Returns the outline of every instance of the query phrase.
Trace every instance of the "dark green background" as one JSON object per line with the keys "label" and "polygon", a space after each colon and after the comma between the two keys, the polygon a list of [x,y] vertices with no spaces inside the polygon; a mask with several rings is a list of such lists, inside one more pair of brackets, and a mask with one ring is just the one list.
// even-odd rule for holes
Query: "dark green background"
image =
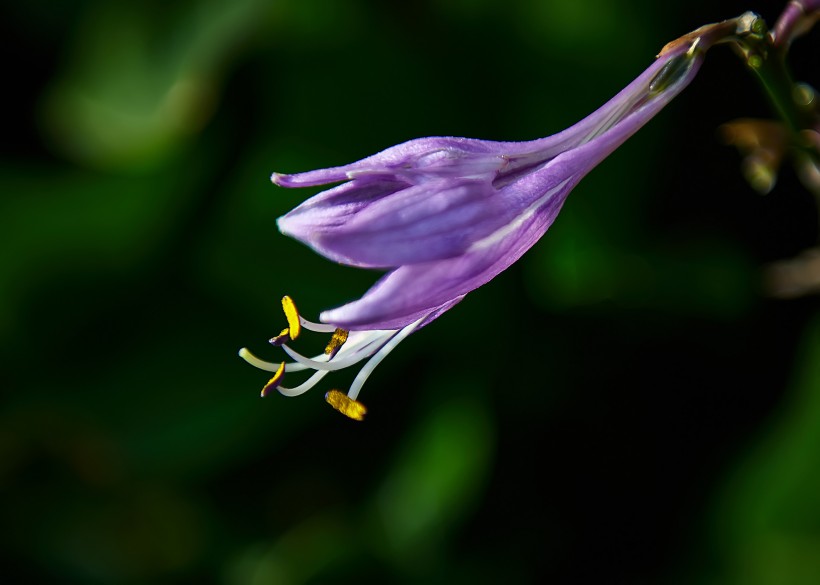
{"label": "dark green background", "polygon": [[[0,557],[2,582],[92,584],[183,583],[241,585],[321,583],[640,583],[806,585],[820,582],[820,309],[817,298],[775,302],[761,293],[760,267],[816,243],[815,204],[787,168],[773,194],[761,198],[741,180],[738,155],[716,139],[716,126],[735,117],[770,115],[756,84],[728,48],[714,48],[698,78],[677,100],[579,185],[547,236],[516,265],[401,345],[375,372],[360,395],[371,411],[363,424],[347,421],[322,401],[325,390],[350,384],[355,372],[337,373],[300,399],[257,396],[267,377],[235,356],[240,346],[279,360],[265,341],[284,325],[278,298],[289,293],[308,317],[362,295],[378,274],[335,266],[275,231],[275,219],[317,190],[290,191],[271,186],[268,175],[347,163],[409,138],[438,134],[518,141],[552,134],[590,113],[646,68],[664,43],[703,24],[757,9],[772,23],[782,3],[535,0],[395,2],[284,0],[106,2],[34,0],[4,7],[4,113],[0,170],[0,382],[5,390],[0,419]],[[793,47],[794,70],[815,85],[819,31]]]}

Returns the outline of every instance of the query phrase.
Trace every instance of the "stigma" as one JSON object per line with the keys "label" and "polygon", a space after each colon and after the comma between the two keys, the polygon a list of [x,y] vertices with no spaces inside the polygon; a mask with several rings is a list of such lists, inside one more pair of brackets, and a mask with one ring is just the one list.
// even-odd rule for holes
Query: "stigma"
{"label": "stigma", "polygon": [[[364,384],[377,365],[404,339],[421,325],[423,318],[401,329],[349,331],[328,324],[309,321],[299,314],[294,302],[288,295],[282,298],[282,306],[288,326],[268,341],[273,345],[281,348],[293,361],[276,363],[262,360],[243,347],[239,352],[239,356],[255,367],[274,374],[261,390],[262,398],[275,390],[283,395],[291,397],[301,395],[315,386],[329,373],[365,362],[358,373],[346,394],[336,389],[330,390],[324,398],[335,409],[353,420],[362,421],[368,409],[357,398]],[[303,330],[331,336],[323,353],[312,357],[303,356],[288,345],[297,339]],[[311,375],[302,383],[292,387],[281,385],[287,374],[302,371],[312,371]]]}

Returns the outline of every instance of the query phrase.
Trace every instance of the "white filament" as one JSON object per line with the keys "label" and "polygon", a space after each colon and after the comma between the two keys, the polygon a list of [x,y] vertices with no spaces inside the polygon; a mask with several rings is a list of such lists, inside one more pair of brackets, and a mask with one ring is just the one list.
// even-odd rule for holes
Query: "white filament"
{"label": "white filament", "polygon": [[[347,342],[343,344],[335,356],[329,357],[326,353],[309,358],[297,352],[284,343],[281,347],[296,362],[286,362],[285,373],[302,371],[310,369],[315,371],[306,381],[293,388],[279,386],[275,388],[282,394],[291,397],[300,395],[308,391],[330,372],[343,369],[370,358],[355,378],[348,393],[348,397],[355,400],[367,379],[376,367],[400,342],[414,331],[426,316],[399,330],[376,330],[351,332]],[[246,348],[241,348],[238,355],[254,367],[265,371],[277,373],[282,364],[261,360]],[[337,331],[335,326],[310,322],[300,316],[300,323],[307,330],[323,333],[331,333]]]}
{"label": "white filament", "polygon": [[281,347],[284,351],[299,364],[309,369],[328,371],[337,371],[355,364],[372,355],[382,347],[397,332],[393,330],[378,331],[366,332],[355,338],[351,342],[345,343],[332,360],[325,354],[321,354],[311,359],[297,352],[284,343]]}
{"label": "white filament", "polygon": [[310,321],[299,315],[300,324],[306,329],[314,332],[327,333],[333,333],[337,329],[335,326],[326,324],[318,323]]}
{"label": "white filament", "polygon": [[316,357],[326,357],[323,361],[308,358],[291,349],[286,345],[282,345],[282,349],[292,358],[301,365],[310,369],[326,371],[336,371],[350,366],[360,361],[369,355],[364,352],[357,352],[342,359],[336,359],[328,362],[325,354]]}
{"label": "white filament", "polygon": [[380,348],[360,371],[356,377],[348,392],[348,397],[355,400],[367,379],[376,367],[400,342],[414,331],[426,316],[405,327],[396,334],[385,344]]}
{"label": "white filament", "polygon": [[[281,364],[274,363],[262,360],[254,355],[246,347],[239,350],[239,356],[251,365],[259,369],[275,373],[277,372]],[[290,372],[305,370],[307,367],[300,364],[294,364],[286,364],[285,371]]]}
{"label": "white filament", "polygon": [[283,396],[294,397],[303,394],[314,386],[329,372],[325,371],[317,371],[303,383],[293,388],[288,388],[279,386],[277,389]]}

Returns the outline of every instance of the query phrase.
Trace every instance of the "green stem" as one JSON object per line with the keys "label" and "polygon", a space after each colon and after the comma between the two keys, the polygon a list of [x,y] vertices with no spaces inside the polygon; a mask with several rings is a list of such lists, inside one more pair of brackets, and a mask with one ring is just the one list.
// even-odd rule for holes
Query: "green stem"
{"label": "green stem", "polygon": [[748,31],[737,39],[735,47],[742,56],[746,64],[759,80],[776,112],[783,122],[790,135],[792,144],[800,153],[816,163],[820,163],[820,151],[808,143],[799,135],[803,130],[815,128],[818,123],[818,116],[814,106],[807,106],[797,102],[798,90],[786,66],[786,53],[788,45],[775,47],[764,21],[758,17],[752,22]]}
{"label": "green stem", "polygon": [[799,131],[810,126],[810,121],[805,113],[799,108],[794,99],[794,83],[786,67],[785,61],[781,53],[768,52],[761,54],[756,52],[747,59],[747,64],[759,80],[774,108],[785,124],[791,135],[795,138]]}

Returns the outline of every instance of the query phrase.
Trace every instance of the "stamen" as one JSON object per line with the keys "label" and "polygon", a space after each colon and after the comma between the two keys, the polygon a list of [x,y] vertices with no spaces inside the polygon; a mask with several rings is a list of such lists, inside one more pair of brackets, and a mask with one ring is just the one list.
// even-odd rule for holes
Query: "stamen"
{"label": "stamen", "polygon": [[[254,355],[246,348],[242,348],[239,352],[239,356],[251,365],[262,370],[272,372],[278,372],[279,364],[262,360]],[[287,373],[301,371],[309,368],[307,366],[297,363],[287,363],[285,366],[285,372]]]}
{"label": "stamen", "polygon": [[349,397],[343,393],[335,389],[328,392],[325,397],[326,401],[336,410],[353,420],[362,421],[367,411],[366,407],[361,403]]}
{"label": "stamen", "polygon": [[307,368],[329,372],[343,369],[357,363],[375,353],[375,348],[372,352],[358,351],[353,351],[344,358],[333,361],[327,361],[329,358],[324,354],[317,356],[321,361],[303,356],[286,345],[281,346],[285,352],[299,364]]}
{"label": "stamen", "polygon": [[286,295],[282,299],[282,305],[288,324],[290,339],[295,340],[301,332],[301,320],[292,298]]}
{"label": "stamen", "polygon": [[[340,370],[370,358],[356,377],[347,396],[336,389],[326,394],[326,400],[338,411],[355,420],[363,420],[367,409],[356,398],[366,380],[374,369],[398,343],[415,330],[426,316],[400,330],[368,330],[351,332],[331,325],[311,322],[304,319],[299,315],[291,298],[286,296],[281,301],[289,326],[269,341],[280,346],[295,362],[272,363],[258,358],[246,348],[239,350],[239,356],[255,367],[274,373],[260,393],[263,397],[276,390],[285,396],[293,397],[307,392],[331,371]],[[301,355],[286,344],[298,335],[302,327],[308,330],[320,332],[332,332],[331,338],[323,353],[311,358]],[[285,374],[309,369],[314,370],[313,374],[301,384],[292,388],[280,386]]]}
{"label": "stamen", "polygon": [[240,357],[250,364],[259,369],[272,372],[278,371],[279,365],[259,359],[246,348],[241,348],[238,354]]}
{"label": "stamen", "polygon": [[303,383],[296,387],[292,388],[278,387],[277,389],[283,396],[294,397],[302,394],[309,390],[319,382],[323,377],[327,375],[328,371],[317,371]]}
{"label": "stamen", "polygon": [[328,359],[330,360],[336,355],[348,338],[349,332],[338,327],[334,332],[330,341],[325,349],[325,354],[329,356]]}
{"label": "stamen", "polygon": [[280,334],[270,339],[269,342],[273,345],[278,347],[291,340],[290,329],[285,327],[280,333]]}
{"label": "stamen", "polygon": [[411,334],[426,317],[425,316],[401,330],[388,341],[367,363],[359,372],[349,390],[347,396],[353,400],[356,399],[365,382],[377,365],[405,338]]}
{"label": "stamen", "polygon": [[332,333],[337,328],[333,325],[313,322],[306,319],[300,315],[300,323],[304,328],[314,332],[325,333]]}
{"label": "stamen", "polygon": [[285,372],[285,362],[282,362],[274,375],[267,383],[263,388],[261,392],[261,397],[265,397],[272,390],[277,388],[282,380],[284,376]]}

